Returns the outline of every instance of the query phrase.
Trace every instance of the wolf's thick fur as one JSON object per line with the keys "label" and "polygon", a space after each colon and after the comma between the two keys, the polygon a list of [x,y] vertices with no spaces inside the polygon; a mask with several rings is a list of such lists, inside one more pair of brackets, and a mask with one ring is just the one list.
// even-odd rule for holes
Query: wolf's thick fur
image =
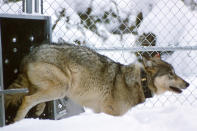
{"label": "wolf's thick fur", "polygon": [[[16,100],[22,99],[22,103],[20,106],[14,121],[17,121],[23,119],[32,107],[38,105],[39,108],[45,108],[44,103],[53,100],[63,98],[66,96],[83,106],[91,108],[96,112],[104,112],[108,114],[117,116],[122,115],[134,106],[145,101],[145,96],[141,84],[141,80],[140,71],[143,70],[147,73],[148,87],[151,90],[152,94],[157,93],[162,93],[168,90],[178,92],[182,89],[187,87],[188,83],[183,80],[174,73],[171,65],[158,58],[154,58],[149,60],[144,60],[144,64],[137,64],[123,65],[112,60],[86,47],[71,45],[65,43],[61,45],[46,44],[36,48],[27,56],[22,61],[20,73],[17,79],[9,88],[28,88],[30,93],[26,95],[22,94],[21,97],[17,96],[5,96],[6,103],[6,107],[10,104],[17,104]],[[168,75],[171,70],[171,77],[175,77],[170,79]],[[173,85],[173,89],[169,87]]]}

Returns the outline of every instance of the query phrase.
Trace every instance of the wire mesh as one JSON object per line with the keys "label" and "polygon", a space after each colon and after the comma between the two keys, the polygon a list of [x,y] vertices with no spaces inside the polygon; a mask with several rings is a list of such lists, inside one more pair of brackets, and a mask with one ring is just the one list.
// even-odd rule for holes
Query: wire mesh
{"label": "wire mesh", "polygon": [[[149,107],[164,106],[169,104],[188,105],[197,105],[197,57],[197,15],[196,11],[197,3],[195,0],[148,0],[50,0],[42,1],[43,14],[48,15],[52,17],[52,28],[53,32],[52,37],[53,41],[58,42],[64,41],[80,45],[86,45],[96,50],[100,53],[106,55],[115,60],[124,64],[128,64],[136,60],[138,55],[145,55],[152,56],[156,53],[161,53],[162,58],[172,64],[176,72],[190,83],[190,87],[180,95],[169,92],[161,96],[149,100],[141,106]],[[22,14],[22,1],[18,0],[0,0],[0,13],[5,13]]]}

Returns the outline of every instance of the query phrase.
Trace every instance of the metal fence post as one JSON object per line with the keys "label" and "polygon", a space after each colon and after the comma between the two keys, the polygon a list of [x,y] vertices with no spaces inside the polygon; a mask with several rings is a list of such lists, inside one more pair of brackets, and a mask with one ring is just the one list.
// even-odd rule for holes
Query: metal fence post
{"label": "metal fence post", "polygon": [[35,0],[35,13],[39,13],[39,0]]}
{"label": "metal fence post", "polygon": [[34,13],[39,13],[43,14],[43,0],[32,0],[34,1],[30,0],[23,0],[22,3],[22,11],[26,13],[30,13],[29,14],[36,12]]}
{"label": "metal fence post", "polygon": [[31,15],[32,11],[32,0],[26,0],[26,13],[30,13]]}

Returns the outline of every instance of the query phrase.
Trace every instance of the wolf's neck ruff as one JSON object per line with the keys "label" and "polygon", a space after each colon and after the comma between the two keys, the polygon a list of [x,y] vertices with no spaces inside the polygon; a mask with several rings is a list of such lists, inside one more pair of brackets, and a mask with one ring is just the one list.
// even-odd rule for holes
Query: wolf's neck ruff
{"label": "wolf's neck ruff", "polygon": [[147,75],[147,73],[142,69],[140,70],[141,80],[141,84],[144,94],[145,98],[149,98],[153,97],[152,93],[148,86]]}

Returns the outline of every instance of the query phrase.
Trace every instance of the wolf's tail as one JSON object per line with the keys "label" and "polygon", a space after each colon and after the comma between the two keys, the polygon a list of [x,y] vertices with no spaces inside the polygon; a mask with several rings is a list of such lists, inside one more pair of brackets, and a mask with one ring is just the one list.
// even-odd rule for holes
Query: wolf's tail
{"label": "wolf's tail", "polygon": [[[5,97],[5,109],[7,109],[9,105],[14,106],[18,106],[20,103],[21,105],[22,99],[25,95],[28,95],[25,93],[18,93],[16,94],[6,94]],[[16,89],[25,88],[29,88],[30,84],[28,80],[26,75],[23,74],[19,74],[17,78],[8,88],[9,89]]]}

